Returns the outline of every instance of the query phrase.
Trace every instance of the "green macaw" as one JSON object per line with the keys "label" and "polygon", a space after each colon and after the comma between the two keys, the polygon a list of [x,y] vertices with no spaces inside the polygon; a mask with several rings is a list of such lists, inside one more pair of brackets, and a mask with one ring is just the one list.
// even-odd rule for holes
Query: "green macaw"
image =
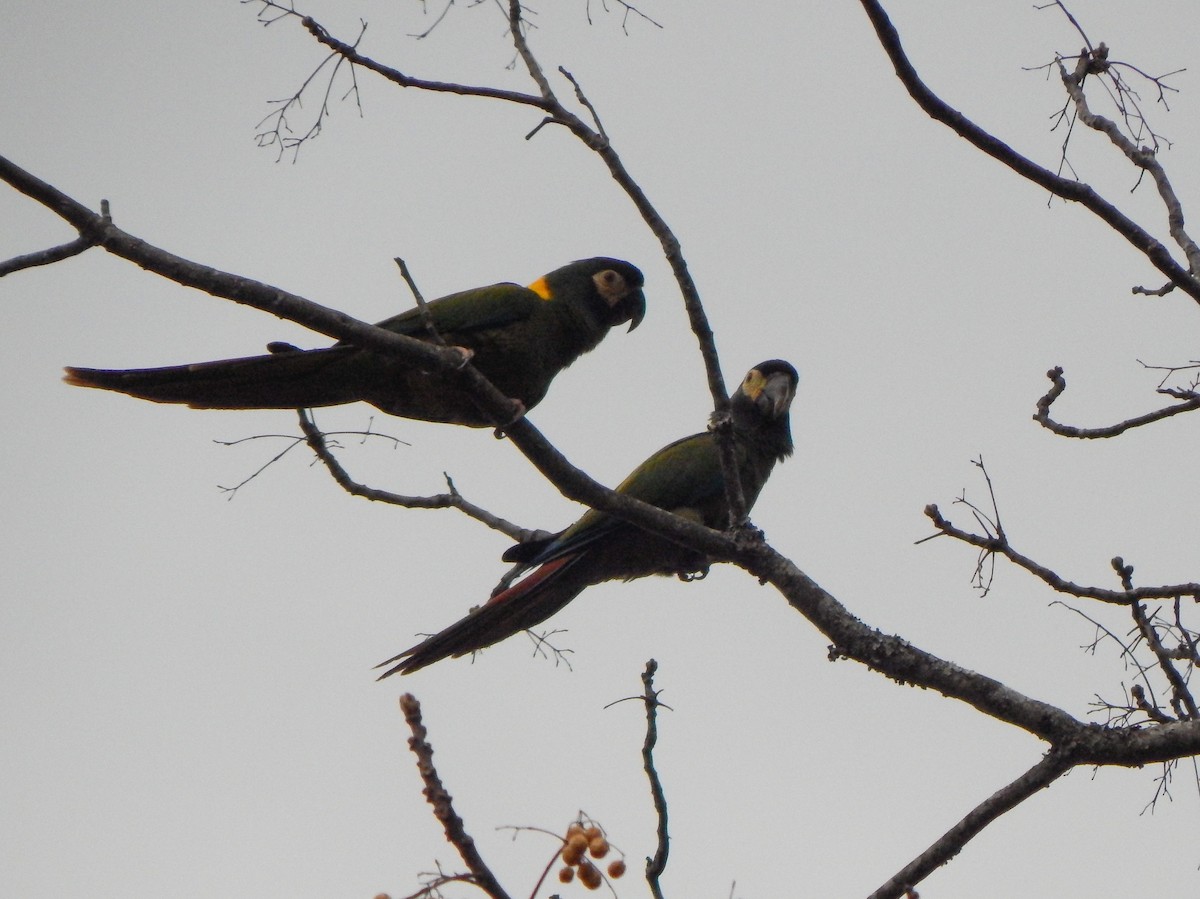
{"label": "green macaw", "polygon": [[[65,379],[69,384],[112,390],[149,400],[215,409],[305,408],[365,401],[393,416],[482,427],[493,424],[477,407],[466,390],[403,359],[341,342],[325,349],[302,350],[285,343],[270,343],[268,355],[149,369],[107,370],[67,367]],[[642,273],[629,262],[599,256],[567,264],[525,287],[506,282],[450,295],[427,303],[434,327],[447,344],[458,348],[501,392],[523,405],[517,417],[542,400],[556,374],[599,344],[611,327],[630,321],[629,331],[638,326],[645,314]],[[424,341],[432,340],[418,308],[379,322],[379,327]]]}
{"label": "green macaw", "polygon": [[[491,645],[548,619],[590,585],[614,579],[629,580],[650,575],[686,575],[707,569],[708,561],[704,554],[686,548],[601,511],[590,510],[572,525],[550,538],[518,544],[504,554],[504,560],[518,563],[518,573],[530,572],[511,587],[507,578],[486,603],[444,630],[376,667],[391,666],[379,679],[397,673],[409,674],[444,658],[461,656]],[[773,467],[793,452],[789,411],[799,381],[795,367],[782,360],[769,360],[750,370],[731,399],[732,441],[746,507],[752,507]],[[679,439],[653,454],[619,485],[616,491],[717,529],[728,525],[728,507],[716,436],[710,431]]]}

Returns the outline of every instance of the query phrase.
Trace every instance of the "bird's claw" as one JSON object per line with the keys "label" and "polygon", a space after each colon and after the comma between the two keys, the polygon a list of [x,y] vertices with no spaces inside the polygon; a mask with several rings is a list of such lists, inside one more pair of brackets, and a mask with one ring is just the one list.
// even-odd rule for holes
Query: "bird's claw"
{"label": "bird's claw", "polygon": [[729,434],[732,429],[732,416],[727,410],[725,411],[715,411],[710,414],[707,430],[712,432]]}
{"label": "bird's claw", "polygon": [[510,426],[523,419],[528,411],[524,403],[517,399],[511,399],[512,405],[512,417],[503,425],[496,428],[493,436],[497,439],[502,439],[506,436],[505,429]]}

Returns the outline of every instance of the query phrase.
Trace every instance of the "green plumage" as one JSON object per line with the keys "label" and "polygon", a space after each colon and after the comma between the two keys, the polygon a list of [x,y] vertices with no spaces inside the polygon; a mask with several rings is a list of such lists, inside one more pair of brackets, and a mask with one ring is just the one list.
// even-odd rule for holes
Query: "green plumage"
{"label": "green plumage", "polygon": [[[283,344],[273,344],[268,355],[147,369],[117,370],[66,368],[68,384],[112,390],[154,401],[217,409],[304,408],[365,401],[388,413],[402,417],[477,426],[493,424],[477,408],[468,394],[437,373],[432,373],[390,355],[340,343],[324,349],[302,350]],[[583,354],[596,347],[612,327],[629,321],[631,330],[639,324],[645,312],[642,273],[622,260],[599,257],[575,262],[549,273],[529,287],[503,283],[457,293],[427,303],[434,327],[447,344],[470,350],[473,364],[504,394],[531,408],[543,399],[554,377]],[[379,327],[421,340],[432,340],[418,308],[380,322]]]}
{"label": "green plumage", "polygon": [[[500,587],[488,602],[452,626],[380,665],[391,666],[381,677],[398,672],[410,673],[446,657],[459,656],[486,647],[550,618],[589,585],[616,579],[628,580],[649,575],[686,575],[707,569],[705,556],[601,511],[591,510],[555,537],[514,546],[503,558],[521,564],[526,576],[511,587]],[[789,410],[798,381],[796,370],[784,360],[768,360],[750,371],[731,399],[732,440],[746,507],[753,505],[776,463],[792,453]],[[710,431],[680,439],[655,453],[626,478],[616,491],[717,529],[728,527],[728,505],[717,440]]]}

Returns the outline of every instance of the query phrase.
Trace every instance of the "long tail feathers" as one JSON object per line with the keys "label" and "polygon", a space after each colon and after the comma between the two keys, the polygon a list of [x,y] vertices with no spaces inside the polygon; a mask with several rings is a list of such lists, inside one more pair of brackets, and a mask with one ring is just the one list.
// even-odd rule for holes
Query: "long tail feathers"
{"label": "long tail feathers", "polygon": [[586,580],[565,576],[575,562],[584,557],[581,553],[557,558],[542,565],[516,584],[494,595],[489,601],[446,629],[429,637],[421,643],[375,666],[379,668],[391,665],[378,679],[383,679],[395,673],[409,674],[444,658],[461,656],[494,644],[512,635],[541,623],[566,605],[587,586]]}
{"label": "long tail feathers", "polygon": [[116,391],[147,400],[166,403],[184,403],[195,408],[231,409],[270,408],[296,408],[337,404],[355,400],[353,378],[339,377],[338,366],[358,351],[354,347],[336,346],[319,350],[276,352],[266,355],[149,369],[109,370],[68,367],[64,379],[68,384]]}

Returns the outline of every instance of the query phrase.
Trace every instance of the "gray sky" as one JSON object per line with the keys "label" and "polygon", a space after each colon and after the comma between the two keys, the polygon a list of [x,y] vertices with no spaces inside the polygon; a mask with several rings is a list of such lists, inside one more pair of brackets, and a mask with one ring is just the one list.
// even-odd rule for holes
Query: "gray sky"
{"label": "gray sky", "polygon": [[[866,895],[983,799],[1037,761],[1042,745],[957,703],[826,658],[825,640],[774,593],[732,569],[691,585],[660,579],[592,588],[555,619],[574,671],[532,658],[525,638],[377,685],[369,668],[479,603],[502,573],[506,539],[452,512],[404,512],[348,497],[298,449],[228,499],[217,488],[242,481],[284,446],[265,438],[227,449],[213,441],[297,431],[290,412],[195,412],[62,385],[63,364],[131,367],[251,354],[275,338],[318,347],[325,337],[164,281],[97,251],[0,281],[4,441],[0,519],[8,549],[0,569],[1,895],[349,898],[415,890],[417,871],[460,867],[423,802],[395,697],[409,689],[422,700],[441,772],[483,853],[515,894],[529,890],[553,848],[547,837],[496,830],[508,824],[562,829],[581,807],[602,822],[631,863],[621,896],[643,894],[635,875],[652,846],[654,820],[640,766],[641,706],[606,704],[637,692],[644,660],[658,658],[664,702],[658,759],[672,811],[672,895],[749,898]],[[771,541],[868,623],[1084,717],[1096,694],[1117,699],[1129,677],[1110,643],[1087,655],[1092,629],[1028,576],[1003,565],[987,599],[971,591],[972,551],[944,540],[920,545],[929,501],[966,523],[954,497],[987,498],[971,459],[984,455],[1015,545],[1075,581],[1116,587],[1108,559],[1123,554],[1144,585],[1196,579],[1190,455],[1197,420],[1177,419],[1114,441],[1065,442],[1030,421],[1049,366],[1064,365],[1070,386],[1055,412],[1075,424],[1103,424],[1156,407],[1155,378],[1135,362],[1179,363],[1196,357],[1192,300],[1132,298],[1129,287],[1162,278],[1090,214],[1047,198],[931,121],[903,94],[856,3],[797,5],[731,20],[726,3],[647,4],[666,29],[594,10],[589,29],[583,3],[543,4],[531,43],[549,70],[562,63],[580,79],[632,172],[675,229],[708,307],[729,381],[766,357],[788,357],[801,371],[793,460],[776,471],[753,515]],[[106,197],[120,226],[184,257],[266,281],[373,322],[410,304],[391,257],[405,256],[427,297],[499,280],[526,281],[579,256],[620,255],[645,269],[650,313],[634,335],[616,334],[562,376],[531,419],[581,467],[612,484],[663,443],[703,428],[709,407],[699,356],[657,244],[595,158],[553,128],[526,142],[535,114],[486,101],[403,92],[361,73],[363,116],[344,102],[295,165],[253,145],[254,124],[306,77],[321,55],[297,23],[257,26],[251,5],[8,3],[0,72],[1,152],[93,208]],[[1195,892],[1197,795],[1190,763],[1154,815],[1141,815],[1159,770],[1076,772],[1001,820],[920,888],[923,896],[1105,896]],[[893,15],[915,63],[947,100],[1024,152],[1053,167],[1063,138],[1048,128],[1063,99],[1055,78],[1024,71],[1082,44],[1060,13],[1019,4],[926,2]],[[348,439],[342,459],[358,479],[402,493],[440,493],[445,470],[467,497],[529,527],[560,528],[580,514],[490,433],[376,417],[374,427],[410,445]],[[456,9],[428,40],[417,4],[311,2],[303,8],[346,39],[369,20],[363,51],[416,75],[525,89],[494,8]],[[1152,72],[1196,65],[1196,9],[1182,0],[1138,10],[1080,0],[1071,5],[1093,39]],[[1200,209],[1198,89],[1188,71],[1167,115],[1144,91],[1186,209]],[[1155,193],[1092,134],[1076,133],[1070,154],[1079,174],[1167,240]],[[74,236],[52,213],[0,190],[0,257],[34,250]],[[317,413],[326,429],[363,430],[374,410],[361,405]],[[1121,631],[1119,613],[1087,609]]]}

